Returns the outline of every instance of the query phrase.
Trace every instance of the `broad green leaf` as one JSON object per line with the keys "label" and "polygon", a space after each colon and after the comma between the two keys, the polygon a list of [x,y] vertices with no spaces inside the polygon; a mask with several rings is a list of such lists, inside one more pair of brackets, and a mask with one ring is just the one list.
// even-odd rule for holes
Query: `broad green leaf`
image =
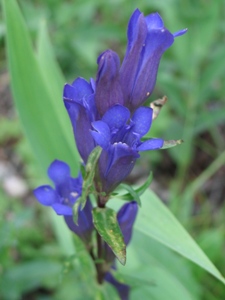
{"label": "broad green leaf", "polygon": [[74,244],[72,238],[72,232],[69,231],[67,226],[63,218],[64,217],[59,216],[51,209],[49,209],[49,216],[51,220],[54,230],[56,236],[61,250],[62,254],[66,256],[74,254],[75,250]]}
{"label": "broad green leaf", "polygon": [[201,267],[210,273],[222,282],[225,283],[225,279],[223,277],[213,264],[188,233],[183,227],[156,195],[152,191],[148,190],[143,196],[142,203],[142,207],[139,211],[136,223],[135,224],[135,228],[139,231],[143,233],[147,236],[156,240],[177,252],[187,258]]}
{"label": "broad green leaf", "polygon": [[[33,49],[26,25],[19,9],[17,2],[14,0],[3,0],[3,4],[6,29],[6,38],[8,62],[11,80],[11,86],[16,107],[26,135],[31,145],[37,160],[45,173],[50,163],[55,159],[60,159],[69,163],[75,174],[78,170],[77,157],[75,147],[72,147],[70,139],[73,139],[71,126],[67,128],[68,120],[61,98],[62,91],[59,95],[54,94],[51,90],[59,91],[59,82],[57,75],[55,83],[50,71],[47,73],[46,69],[54,66],[54,58],[44,57],[50,52],[42,50],[44,46],[40,43],[39,54],[40,56],[38,61]],[[59,240],[63,238],[60,243],[62,245],[71,238],[71,234],[65,232],[65,235],[59,234],[59,229],[54,228]],[[63,225],[63,219],[58,219],[58,225]],[[40,58],[45,62],[40,64]],[[53,224],[57,224],[55,222],[53,216]],[[47,40],[42,37],[40,40]],[[69,139],[69,132],[72,133]],[[49,82],[47,74],[49,75]]]}
{"label": "broad green leaf", "polygon": [[48,288],[52,286],[58,280],[61,269],[61,263],[43,259],[35,260],[28,262],[20,263],[8,269],[1,277],[0,287],[2,299],[17,299],[21,298],[21,295],[36,289],[40,287]]}
{"label": "broad green leaf", "polygon": [[55,298],[59,300],[64,299],[70,300],[79,299],[92,300],[94,295],[98,292],[98,285],[96,280],[96,269],[94,263],[85,246],[78,236],[74,235],[74,240],[76,248],[76,253],[65,260],[63,271],[61,268],[61,285],[58,284],[58,289],[55,294],[58,296]]}
{"label": "broad green leaf", "polygon": [[[75,173],[78,171],[77,157],[75,147],[71,147],[71,143],[70,139],[73,139],[71,126],[68,126],[68,118],[61,98],[63,86],[60,87],[61,91],[59,95],[51,91],[54,90],[59,91],[58,80],[54,82],[51,75],[49,82],[47,74],[43,75],[46,71],[43,67],[44,63],[40,64],[34,52],[30,38],[25,23],[18,6],[15,0],[3,0],[3,4],[6,27],[6,38],[8,62],[11,80],[11,86],[16,107],[18,111],[26,135],[31,144],[33,152],[42,167],[46,170],[50,163],[55,159],[60,159],[65,161],[70,164]],[[54,58],[44,60],[44,53],[39,55],[46,64],[45,68],[51,68],[54,63]],[[68,133],[71,132],[70,138]],[[47,50],[45,54],[48,55]]]}
{"label": "broad green leaf", "polygon": [[[76,149],[72,131],[72,126],[65,108],[62,97],[63,92],[63,88],[66,81],[55,59],[55,56],[47,33],[46,22],[42,21],[39,32],[38,41],[37,58],[40,69],[42,76],[47,84],[48,91],[52,97],[49,98],[57,113],[59,117],[60,126],[62,127],[66,136],[67,141],[71,149],[73,149],[73,154],[77,162],[79,159],[79,155]],[[78,169],[78,164],[75,171],[79,170]]]}
{"label": "broad green leaf", "polygon": [[155,240],[150,238],[146,238],[146,235],[134,229],[134,232],[131,243],[128,247],[127,254],[128,259],[125,267],[118,265],[118,272],[114,273],[117,278],[132,286],[131,291],[131,299],[147,299],[164,300],[164,295],[166,295],[166,300],[178,300],[182,299],[189,300],[199,300],[200,298],[201,286],[194,277],[192,273],[192,269],[189,262],[180,256],[177,255],[171,250]]}
{"label": "broad green leaf", "polygon": [[97,207],[92,210],[93,215],[93,219],[94,225],[100,235],[103,239],[109,246],[112,250],[122,265],[125,265],[126,261],[126,246],[124,242],[123,236],[120,229],[119,225],[118,225],[116,212],[112,209],[108,208],[101,208]]}

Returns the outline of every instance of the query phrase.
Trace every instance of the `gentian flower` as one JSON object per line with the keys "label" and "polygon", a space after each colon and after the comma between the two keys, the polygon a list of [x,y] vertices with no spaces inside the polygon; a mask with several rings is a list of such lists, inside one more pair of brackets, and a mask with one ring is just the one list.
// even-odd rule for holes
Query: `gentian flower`
{"label": "gentian flower", "polygon": [[[83,154],[83,158],[86,162],[87,160],[89,153],[96,145],[100,145],[103,149],[102,153],[99,160],[99,175],[102,187],[102,191],[109,193],[123,180],[127,177],[133,168],[136,160],[140,156],[138,151],[143,151],[159,149],[163,146],[163,139],[152,139],[142,142],[141,139],[150,129],[152,121],[152,109],[148,107],[141,107],[136,110],[131,119],[129,110],[125,107],[121,105],[115,105],[109,109],[102,117],[100,120],[95,121],[87,104],[85,96],[82,100],[83,102],[83,106],[78,103],[78,101],[65,100],[67,110],[71,119],[76,140],[78,144],[78,149],[81,149],[80,153]],[[83,128],[79,123],[82,114]],[[93,97],[87,96],[90,100]],[[87,108],[83,108],[85,104]]]}
{"label": "gentian flower", "polygon": [[96,143],[101,146],[103,150],[99,160],[99,174],[102,186],[102,191],[109,193],[123,180],[127,177],[133,168],[136,160],[140,156],[138,151],[143,151],[159,149],[163,146],[163,139],[150,139],[144,142],[141,142],[141,138],[149,131],[152,120],[152,109],[147,107],[141,107],[137,109],[131,119],[129,110],[125,107],[120,105],[115,105],[108,110],[99,121],[92,122],[93,129],[91,133]]}
{"label": "gentian flower", "polygon": [[70,175],[70,167],[64,162],[55,159],[48,169],[48,174],[49,178],[54,182],[55,188],[53,188],[49,185],[44,185],[39,187],[34,190],[34,194],[38,201],[43,205],[52,207],[58,215],[63,215],[68,226],[73,232],[79,236],[86,242],[90,241],[91,233],[93,229],[92,214],[91,215],[92,205],[88,199],[86,205],[83,210],[79,210],[78,217],[78,226],[73,221],[73,213],[72,208],[75,203],[81,194],[82,190],[82,178],[81,174],[76,178],[72,178]]}
{"label": "gentian flower", "polygon": [[128,27],[128,44],[126,54],[121,67],[119,58],[117,54],[111,50],[107,50],[100,55],[98,59],[98,69],[96,82],[92,79],[88,82],[82,78],[78,78],[70,85],[66,83],[63,96],[66,108],[70,117],[78,150],[85,164],[91,152],[99,144],[103,149],[99,162],[99,177],[101,184],[101,191],[108,194],[123,180],[127,177],[133,168],[136,160],[139,156],[139,151],[143,151],[159,149],[163,146],[163,139],[150,139],[142,144],[141,139],[150,129],[152,118],[152,109],[145,107],[140,107],[145,101],[151,93],[154,87],[160,58],[167,48],[171,46],[175,37],[184,34],[187,30],[182,30],[174,34],[170,33],[164,26],[162,19],[157,13],[145,17],[137,8],[131,17]]}
{"label": "gentian flower", "polygon": [[133,112],[138,107],[142,105],[151,94],[154,88],[156,80],[159,63],[162,55],[173,43],[175,38],[186,33],[187,29],[181,30],[173,34],[167,29],[164,26],[163,20],[158,13],[153,13],[145,17],[138,9],[136,9],[130,19],[127,32],[128,42],[125,58],[124,59],[120,71],[120,81],[124,96],[124,105],[129,108]]}

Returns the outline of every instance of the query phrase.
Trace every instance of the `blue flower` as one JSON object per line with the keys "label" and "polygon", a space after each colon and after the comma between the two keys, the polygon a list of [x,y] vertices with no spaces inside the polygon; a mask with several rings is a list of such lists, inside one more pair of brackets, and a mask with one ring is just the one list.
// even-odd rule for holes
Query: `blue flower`
{"label": "blue flower", "polygon": [[147,107],[141,107],[137,109],[131,119],[129,110],[125,107],[120,105],[115,105],[109,109],[103,116],[101,120],[92,123],[93,129],[91,133],[97,145],[100,145],[103,149],[102,153],[99,160],[99,174],[102,186],[102,191],[109,193],[123,180],[127,177],[133,168],[136,160],[139,156],[139,151],[143,151],[159,149],[163,146],[163,139],[150,139],[144,142],[140,139],[149,131],[152,120],[152,109]]}
{"label": "blue flower", "polygon": [[127,34],[128,38],[128,43],[125,57],[120,70],[120,79],[121,85],[124,95],[124,105],[133,111],[138,107],[142,105],[151,94],[154,88],[156,80],[159,63],[162,55],[174,42],[174,38],[183,34],[187,31],[186,29],[179,31],[174,34],[170,33],[170,31],[164,27],[164,24],[162,19],[158,13],[153,13],[145,17],[143,15],[137,8],[133,14],[128,25],[128,30]]}
{"label": "blue flower", "polygon": [[80,175],[76,178],[72,178],[70,175],[70,167],[64,162],[55,159],[48,169],[48,174],[49,178],[53,181],[55,188],[53,188],[49,185],[44,185],[39,187],[34,190],[34,194],[38,201],[43,205],[52,207],[58,215],[63,215],[68,226],[73,232],[79,236],[85,241],[89,241],[91,237],[91,233],[93,229],[92,214],[91,215],[92,206],[89,200],[88,200],[84,209],[79,211],[78,216],[78,226],[73,221],[73,213],[72,208],[75,203],[81,194],[82,190],[82,176]]}
{"label": "blue flower", "polygon": [[126,53],[121,68],[119,58],[117,54],[111,50],[107,50],[100,55],[98,59],[98,70],[96,82],[96,95],[95,99],[98,112],[102,115],[112,106],[116,104],[121,104],[128,108],[133,113],[138,107],[142,105],[151,94],[154,88],[156,80],[159,63],[162,55],[174,42],[174,38],[183,34],[188,30],[185,29],[172,34],[164,26],[163,20],[158,13],[151,14],[145,17],[137,8],[130,19],[127,32],[128,42]]}
{"label": "blue flower", "polygon": [[163,146],[163,139],[151,139],[142,143],[141,138],[147,133],[150,128],[152,120],[152,109],[145,107],[140,107],[145,101],[151,93],[154,87],[160,58],[167,48],[171,46],[175,37],[183,34],[187,31],[185,29],[174,34],[170,33],[164,26],[162,19],[157,13],[144,17],[140,10],[135,10],[130,20],[128,27],[128,44],[126,54],[121,67],[119,58],[117,54],[110,49],[101,54],[98,59],[98,69],[96,82],[92,79],[88,82],[82,78],[77,78],[71,85],[65,84],[63,97],[66,108],[70,117],[78,150],[85,164],[91,152],[99,144],[103,149],[99,162],[99,177],[101,185],[101,191],[105,192],[109,194],[120,182],[126,178],[133,168],[140,151],[159,149]]}

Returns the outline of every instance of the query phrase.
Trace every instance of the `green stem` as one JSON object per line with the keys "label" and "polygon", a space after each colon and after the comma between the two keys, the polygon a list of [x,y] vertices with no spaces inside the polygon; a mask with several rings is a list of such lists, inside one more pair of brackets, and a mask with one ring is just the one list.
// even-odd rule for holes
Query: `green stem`
{"label": "green stem", "polygon": [[[97,272],[97,280],[99,284],[102,284],[104,280],[104,270],[103,253],[103,241],[100,235],[96,229],[97,248],[97,260],[95,264]],[[105,203],[102,200],[100,196],[98,198],[98,207],[105,207]]]}

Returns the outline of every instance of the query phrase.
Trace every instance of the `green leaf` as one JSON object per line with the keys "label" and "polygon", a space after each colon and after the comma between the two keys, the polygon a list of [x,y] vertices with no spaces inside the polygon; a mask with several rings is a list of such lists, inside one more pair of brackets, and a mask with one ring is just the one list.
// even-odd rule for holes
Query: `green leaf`
{"label": "green leaf", "polygon": [[86,172],[85,175],[83,182],[82,191],[82,202],[81,200],[82,206],[82,210],[84,207],[86,202],[86,198],[90,192],[91,188],[92,188],[95,174],[96,170],[96,167],[97,163],[102,151],[102,147],[98,146],[97,147],[93,149],[88,158],[88,160],[85,169]]}
{"label": "green leaf", "polygon": [[[141,208],[141,201],[139,196],[137,192],[133,189],[131,185],[126,184],[122,183],[123,184],[120,184],[122,188],[123,188],[129,192],[128,194],[130,198],[131,199],[136,201]],[[126,196],[125,194],[124,196]]]}
{"label": "green leaf", "polygon": [[126,185],[124,187],[124,184],[120,184],[119,188],[122,187],[123,187],[128,190],[131,188],[132,190],[132,194],[130,193],[128,193],[121,195],[118,193],[113,193],[112,195],[120,199],[128,201],[135,200],[136,200],[136,194],[138,198],[140,202],[140,203],[137,201],[140,207],[141,205],[141,201],[139,197],[143,194],[150,185],[152,181],[153,177],[153,173],[151,171],[147,179],[144,184],[139,187],[135,189],[133,189],[133,187]]}
{"label": "green leaf", "polygon": [[61,267],[61,263],[43,259],[35,260],[28,262],[20,263],[9,268],[1,277],[0,287],[2,299],[20,299],[21,295],[39,288],[39,287],[48,288],[54,285],[54,283],[58,280],[60,273]]}
{"label": "green leaf", "polygon": [[142,207],[139,211],[136,223],[135,224],[135,228],[139,231],[143,233],[147,236],[156,240],[177,252],[198,265],[210,273],[218,279],[225,284],[225,280],[223,277],[213,264],[188,233],[183,227],[156,195],[152,191],[148,190],[143,196],[142,203]]}
{"label": "green leaf", "polygon": [[102,151],[102,147],[96,146],[92,151],[89,156],[85,169],[85,173],[83,181],[82,189],[82,193],[81,197],[77,200],[73,208],[73,218],[74,222],[78,225],[78,214],[79,208],[80,206],[81,210],[84,208],[88,198],[93,189],[93,183],[96,170],[96,167],[97,163]]}
{"label": "green leaf", "polygon": [[35,55],[26,25],[20,11],[17,3],[13,0],[3,0],[3,4],[6,27],[6,38],[8,62],[11,80],[11,86],[16,107],[18,111],[26,135],[31,144],[33,152],[43,169],[46,170],[50,163],[55,159],[60,159],[65,161],[71,165],[74,172],[78,172],[77,156],[75,147],[71,145],[71,140],[73,140],[72,129],[62,101],[62,91],[63,89],[62,80],[59,80],[57,75],[55,81],[53,75],[55,62],[53,56],[49,55],[49,47],[46,36],[42,32],[42,36],[39,40],[39,60]]}
{"label": "green leaf", "polygon": [[115,274],[116,278],[121,279],[134,288],[131,291],[131,299],[145,299],[164,300],[166,294],[166,300],[178,300],[182,299],[189,300],[199,300],[202,287],[199,281],[194,277],[190,262],[186,260],[155,240],[150,238],[147,238],[146,235],[134,229],[134,232],[131,243],[128,247],[127,251],[127,255],[129,258],[125,267],[118,265],[118,274],[116,271]]}
{"label": "green leaf", "polygon": [[97,163],[102,151],[102,147],[98,146],[97,147],[93,149],[89,156],[86,166],[85,170],[86,170],[85,176],[83,182],[82,189],[82,193],[81,197],[79,201],[81,205],[81,209],[83,209],[86,203],[87,199],[87,197],[90,193],[93,186],[94,176],[95,176],[96,168]]}
{"label": "green leaf", "polygon": [[126,261],[126,246],[124,242],[123,236],[117,221],[117,216],[116,212],[112,209],[108,208],[101,208],[97,207],[92,210],[93,215],[93,219],[94,225],[100,235],[109,246],[112,250],[122,265],[125,265]]}
{"label": "green leaf", "polygon": [[[15,104],[27,138],[30,143],[35,156],[44,173],[46,173],[47,168],[52,161],[56,159],[60,159],[70,164],[74,173],[78,173],[78,157],[75,147],[70,143],[73,139],[72,128],[68,121],[68,117],[61,98],[63,86],[62,81],[57,74],[56,69],[56,63],[50,51],[50,47],[46,35],[42,32],[39,41],[39,56],[37,58],[34,52],[27,28],[16,1],[12,0],[3,0],[3,4],[6,29],[6,38],[8,62],[11,80],[11,86]],[[61,245],[65,245],[70,240],[68,245],[72,245],[71,238],[71,234],[66,230],[63,235],[59,230],[59,227],[56,228],[56,222],[52,214],[52,220],[56,234]],[[64,220],[58,218],[57,226],[63,225]],[[63,247],[62,252],[66,251]],[[56,77],[54,77],[54,72],[56,73]]]}

